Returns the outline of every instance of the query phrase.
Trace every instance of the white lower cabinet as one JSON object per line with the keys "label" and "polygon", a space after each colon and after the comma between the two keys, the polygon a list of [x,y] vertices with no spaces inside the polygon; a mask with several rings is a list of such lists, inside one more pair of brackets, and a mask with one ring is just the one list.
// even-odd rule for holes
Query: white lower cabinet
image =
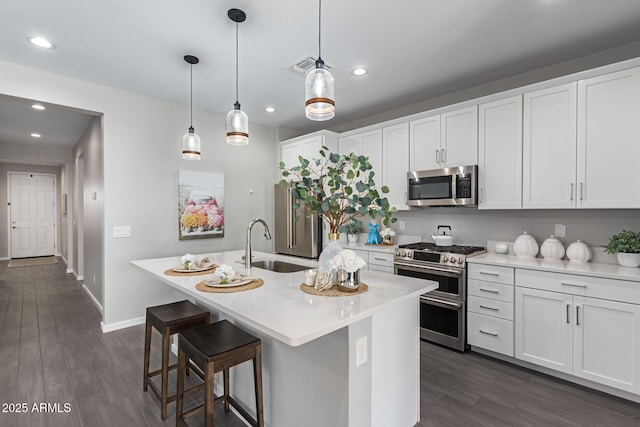
{"label": "white lower cabinet", "polygon": [[[640,394],[640,305],[585,296],[590,292],[589,278],[579,277],[575,282],[559,281],[566,283],[576,283],[580,285],[567,288],[568,293],[520,287],[516,269],[515,312],[515,357],[522,360],[636,394]],[[552,273],[540,272],[548,281]],[[622,287],[630,286],[628,282],[619,281]],[[616,295],[616,289],[611,289],[611,294]]]}
{"label": "white lower cabinet", "polygon": [[514,356],[514,329],[513,325],[514,313],[514,288],[513,284],[514,276],[514,269],[510,267],[469,265],[468,272],[467,326],[468,344],[494,352],[510,356]]}
{"label": "white lower cabinet", "polygon": [[377,271],[382,272],[389,273],[393,274],[394,270],[393,262],[394,254],[392,253],[385,253],[373,251],[369,251],[368,262],[369,271]]}

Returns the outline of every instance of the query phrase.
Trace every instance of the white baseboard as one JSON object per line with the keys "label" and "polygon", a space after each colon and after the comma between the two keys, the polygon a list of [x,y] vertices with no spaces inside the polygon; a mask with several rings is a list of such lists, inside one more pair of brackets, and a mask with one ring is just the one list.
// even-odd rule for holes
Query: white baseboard
{"label": "white baseboard", "polygon": [[97,308],[102,315],[103,313],[103,308],[99,301],[97,300],[93,294],[88,288],[85,284],[82,284],[82,288],[84,291],[89,297],[92,302]]}
{"label": "white baseboard", "polygon": [[145,317],[141,317],[137,318],[131,319],[124,321],[109,324],[105,324],[102,320],[101,325],[101,329],[103,333],[111,332],[117,330],[122,329],[133,326],[144,324],[146,321]]}
{"label": "white baseboard", "polygon": [[12,258],[6,257],[0,257],[0,261],[10,260]]}
{"label": "white baseboard", "polygon": [[67,274],[74,274],[75,277],[75,273],[73,269],[69,268],[67,268],[66,271]]}
{"label": "white baseboard", "polygon": [[84,279],[84,276],[80,275],[78,275],[74,272],[75,277],[76,275],[76,280],[81,281],[85,280]]}

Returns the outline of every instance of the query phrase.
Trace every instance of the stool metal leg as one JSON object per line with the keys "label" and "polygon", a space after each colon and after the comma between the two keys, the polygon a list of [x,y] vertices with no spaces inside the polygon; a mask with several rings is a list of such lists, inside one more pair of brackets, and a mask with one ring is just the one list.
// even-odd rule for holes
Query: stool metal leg
{"label": "stool metal leg", "polygon": [[256,403],[256,414],[257,422],[259,427],[263,427],[264,425],[263,403],[262,382],[261,359],[261,345],[256,346],[256,353],[253,359],[254,376],[254,380]]}
{"label": "stool metal leg", "polygon": [[143,375],[144,373],[143,382],[143,390],[146,392],[148,389],[148,381],[150,358],[150,352],[152,332],[152,327],[151,322],[147,320],[145,327],[144,362]]}
{"label": "stool metal leg", "polygon": [[161,390],[161,417],[164,421],[167,417],[168,387],[169,354],[170,348],[170,332],[168,328],[164,328],[162,335],[162,357]]}

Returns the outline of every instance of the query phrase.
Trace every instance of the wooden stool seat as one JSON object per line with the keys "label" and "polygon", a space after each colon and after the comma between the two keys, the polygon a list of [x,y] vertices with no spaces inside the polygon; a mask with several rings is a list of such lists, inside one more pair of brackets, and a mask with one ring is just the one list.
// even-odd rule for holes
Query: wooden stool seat
{"label": "wooden stool seat", "polygon": [[[170,336],[192,327],[210,324],[210,313],[189,301],[185,300],[158,306],[146,308],[145,343],[143,389],[146,393],[149,385],[161,402],[161,416],[163,420],[167,418],[167,404],[176,399],[175,395],[168,396],[168,374],[170,370],[175,369],[177,365],[169,366]],[[160,369],[149,372],[150,354],[152,331],[152,326],[162,334],[162,365]],[[161,381],[160,390],[150,379],[161,373]]]}
{"label": "wooden stool seat", "polygon": [[[176,426],[186,425],[184,419],[192,416],[204,410],[205,414],[205,426],[213,427],[213,408],[216,402],[225,401],[225,412],[229,412],[229,405],[233,406],[251,425],[264,427],[262,393],[261,357],[261,341],[226,320],[179,332],[178,383],[176,403]],[[229,395],[229,368],[249,360],[253,361],[255,395],[256,399],[256,419],[252,418],[244,408]],[[184,380],[187,358],[204,372],[204,385],[184,391]],[[204,388],[204,404],[183,413],[183,401],[185,395]],[[224,373],[224,395],[217,398],[214,397],[214,374],[221,371]]]}

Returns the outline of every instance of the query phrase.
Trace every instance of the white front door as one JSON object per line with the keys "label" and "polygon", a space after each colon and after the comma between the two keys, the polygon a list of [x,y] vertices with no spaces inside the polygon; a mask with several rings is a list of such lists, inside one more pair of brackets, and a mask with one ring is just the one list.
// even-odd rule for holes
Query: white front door
{"label": "white front door", "polygon": [[11,258],[19,258],[54,255],[55,247],[55,180],[53,175],[46,175],[23,173],[10,173],[10,215],[11,237]]}

